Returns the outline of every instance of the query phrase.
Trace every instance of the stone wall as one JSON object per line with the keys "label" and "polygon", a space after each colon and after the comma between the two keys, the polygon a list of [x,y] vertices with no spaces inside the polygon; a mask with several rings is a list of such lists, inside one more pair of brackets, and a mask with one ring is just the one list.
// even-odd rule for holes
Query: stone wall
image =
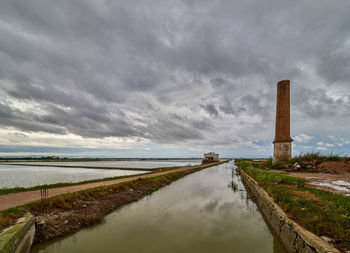
{"label": "stone wall", "polygon": [[296,252],[307,253],[311,252],[324,253],[339,253],[339,251],[331,245],[326,242],[319,237],[307,230],[303,228],[288,218],[286,213],[276,204],[274,202],[272,198],[258,185],[256,181],[240,169],[238,169],[245,187],[254,195],[261,210],[264,215],[280,238],[282,242],[288,251],[289,252]]}

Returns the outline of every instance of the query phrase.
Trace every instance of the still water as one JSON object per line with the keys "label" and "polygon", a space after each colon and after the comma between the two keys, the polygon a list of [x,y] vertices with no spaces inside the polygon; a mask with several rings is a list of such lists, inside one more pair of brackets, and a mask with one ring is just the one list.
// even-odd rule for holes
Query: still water
{"label": "still water", "polygon": [[51,167],[20,166],[12,165],[0,165],[0,188],[29,187],[46,184],[50,184],[66,182],[76,182],[97,179],[112,177],[145,173],[145,171],[116,170],[104,169],[97,169],[75,168]]}
{"label": "still water", "polygon": [[72,166],[91,167],[101,167],[132,168],[150,168],[150,169],[154,168],[169,167],[180,166],[193,165],[197,165],[201,164],[202,160],[154,160],[150,161],[144,160],[132,160],[128,161],[98,161],[76,162],[11,162],[17,164],[28,164],[49,165],[53,165],[51,166],[60,165]]}
{"label": "still water", "polygon": [[53,253],[94,252],[150,252],[154,253],[191,252],[205,253],[222,252],[240,252],[244,253],[259,252],[269,252],[282,253],[286,252],[278,239],[269,229],[256,206],[248,197],[239,177],[235,174],[233,162],[203,170],[185,177],[138,201],[123,207],[106,217],[102,224],[83,230],[73,235],[52,243],[41,245],[37,245],[32,249],[31,253],[44,252]]}

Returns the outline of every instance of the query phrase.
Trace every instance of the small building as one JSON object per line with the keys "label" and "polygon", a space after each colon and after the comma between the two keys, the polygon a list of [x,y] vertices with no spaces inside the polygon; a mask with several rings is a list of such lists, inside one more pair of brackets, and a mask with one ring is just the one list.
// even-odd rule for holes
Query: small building
{"label": "small building", "polygon": [[210,153],[206,153],[204,154],[204,158],[203,162],[215,162],[219,161],[219,154],[217,154],[213,152],[208,152]]}

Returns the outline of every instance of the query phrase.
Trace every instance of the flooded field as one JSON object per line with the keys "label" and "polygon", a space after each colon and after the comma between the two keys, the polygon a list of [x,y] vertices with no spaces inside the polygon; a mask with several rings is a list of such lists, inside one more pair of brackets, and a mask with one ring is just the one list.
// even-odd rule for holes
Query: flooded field
{"label": "flooded field", "polygon": [[[91,167],[103,167],[114,168],[112,167],[119,168],[146,168],[153,169],[151,168],[172,167],[177,166],[196,165],[201,164],[202,160],[143,160],[131,160],[129,161],[98,161],[76,162],[11,162],[17,164],[28,164],[49,165],[53,165],[51,166],[60,165],[70,166]],[[11,163],[6,163],[9,164]]]}
{"label": "flooded field", "polygon": [[45,252],[49,253],[92,252],[150,252],[154,253],[161,252],[196,252],[200,253],[225,252],[269,252],[282,253],[286,252],[278,238],[270,231],[256,205],[248,197],[239,177],[235,174],[233,162],[203,170],[185,177],[134,203],[124,206],[105,218],[102,224],[82,230],[76,234],[48,244],[37,245],[32,249],[31,253]]}
{"label": "flooded field", "polygon": [[65,182],[76,182],[103,178],[137,174],[141,173],[145,173],[145,171],[116,170],[100,169],[73,168],[53,167],[43,167],[27,166],[5,165],[0,165],[0,188],[29,187],[46,184],[51,184]]}

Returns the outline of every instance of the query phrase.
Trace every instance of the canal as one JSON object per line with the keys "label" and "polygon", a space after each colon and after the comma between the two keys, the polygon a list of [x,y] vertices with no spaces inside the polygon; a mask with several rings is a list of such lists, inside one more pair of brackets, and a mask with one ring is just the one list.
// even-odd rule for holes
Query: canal
{"label": "canal", "polygon": [[187,176],[134,203],[124,206],[106,217],[102,224],[82,230],[75,234],[51,243],[33,246],[32,253],[43,252],[57,253],[88,252],[150,252],[154,253],[167,252],[198,252],[202,253],[223,252],[269,252],[282,253],[286,252],[279,240],[266,224],[255,203],[250,200],[245,189],[236,173],[234,163],[230,162],[222,165],[211,167]]}

